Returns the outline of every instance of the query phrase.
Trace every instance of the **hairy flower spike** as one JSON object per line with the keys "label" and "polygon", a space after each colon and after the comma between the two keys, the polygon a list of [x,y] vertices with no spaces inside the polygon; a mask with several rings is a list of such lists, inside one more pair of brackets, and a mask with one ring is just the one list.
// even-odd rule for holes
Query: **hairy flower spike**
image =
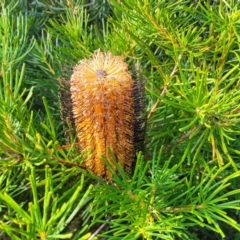
{"label": "hairy flower spike", "polygon": [[[124,62],[122,57],[114,56],[110,53],[103,53],[98,50],[93,55],[91,59],[83,59],[74,69],[70,83],[70,88],[74,120],[75,122],[76,132],[81,149],[86,152],[85,166],[99,176],[110,179],[111,175],[104,163],[102,156],[105,155],[115,169],[113,162],[109,153],[109,148],[113,152],[117,160],[124,168],[128,172],[132,170],[136,157],[136,152],[141,148],[139,144],[143,139],[144,122],[140,115],[143,111],[135,110],[137,108],[142,108],[142,86],[140,82],[133,80],[131,74],[129,73],[127,64]],[[137,96],[133,95],[137,92]]]}

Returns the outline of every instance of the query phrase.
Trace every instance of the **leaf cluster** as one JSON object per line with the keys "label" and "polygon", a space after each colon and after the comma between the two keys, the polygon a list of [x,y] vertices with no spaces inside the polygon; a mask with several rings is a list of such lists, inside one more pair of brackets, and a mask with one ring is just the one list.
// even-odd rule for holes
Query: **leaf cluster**
{"label": "leaf cluster", "polygon": [[[111,221],[107,221],[110,226],[101,236],[110,239],[194,239],[198,239],[195,231],[188,231],[192,228],[197,225],[202,228],[216,232],[222,237],[226,237],[220,226],[221,221],[228,224],[239,231],[240,229],[237,221],[226,215],[226,209],[239,209],[239,200],[233,200],[234,196],[240,193],[238,189],[228,189],[234,179],[239,177],[240,172],[235,172],[230,175],[223,178],[222,173],[229,168],[230,164],[220,169],[206,167],[203,172],[199,174],[196,180],[193,169],[190,177],[181,173],[181,163],[171,166],[172,159],[164,159],[161,150],[158,154],[155,150],[152,162],[144,163],[142,154],[139,155],[135,170],[131,179],[127,178],[120,166],[118,166],[119,175],[114,174],[114,185],[103,184],[95,188],[92,193],[95,199],[91,205],[92,211],[95,216],[94,222],[106,223],[106,219],[98,221],[106,216],[110,216]],[[148,174],[149,168],[151,172]]]}

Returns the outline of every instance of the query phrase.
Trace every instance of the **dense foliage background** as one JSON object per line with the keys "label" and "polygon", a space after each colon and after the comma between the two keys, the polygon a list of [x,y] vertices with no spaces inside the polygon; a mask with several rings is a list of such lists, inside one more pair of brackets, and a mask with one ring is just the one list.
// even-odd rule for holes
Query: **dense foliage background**
{"label": "dense foliage background", "polygon": [[[239,116],[240,88],[240,4],[238,0],[206,0],[202,1],[182,0],[100,0],[60,0],[2,0],[0,6],[0,202],[0,239],[114,239],[240,239],[239,211],[240,207],[240,157],[240,121]],[[66,143],[61,119],[58,92],[59,80],[68,80],[71,74],[72,68],[80,59],[89,57],[92,52],[99,48],[125,57],[130,66],[137,69],[137,77],[145,84],[147,109],[147,123],[145,147],[143,153],[139,153],[135,170],[132,176],[126,176],[119,166],[120,175],[114,174],[113,182],[107,183],[80,168],[81,156],[74,144],[74,136],[71,137],[71,143]]]}

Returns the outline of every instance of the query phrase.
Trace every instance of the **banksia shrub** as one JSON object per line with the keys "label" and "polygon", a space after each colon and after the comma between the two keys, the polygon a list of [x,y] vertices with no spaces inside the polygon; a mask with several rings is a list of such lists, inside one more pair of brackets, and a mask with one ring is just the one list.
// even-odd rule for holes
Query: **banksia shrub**
{"label": "banksia shrub", "polygon": [[[34,1],[6,0],[1,2],[0,41],[0,147],[0,239],[106,239],[111,240],[136,239],[192,239],[240,239],[239,157],[240,141],[239,84],[240,74],[239,61],[240,57],[239,44],[240,2],[236,0],[220,1],[110,0],[106,1],[72,0],[48,0]],[[135,153],[142,149],[145,120],[143,89],[139,76],[144,78],[144,87],[146,94],[147,125],[144,143],[144,154],[138,154],[135,164]],[[63,135],[57,98],[58,79],[66,79],[60,81],[60,104],[67,140]],[[82,168],[89,168],[96,176],[87,174]],[[72,79],[70,69],[80,60],[74,69]],[[87,59],[97,48],[104,52],[97,51]],[[136,74],[132,71],[134,65],[137,69]]]}

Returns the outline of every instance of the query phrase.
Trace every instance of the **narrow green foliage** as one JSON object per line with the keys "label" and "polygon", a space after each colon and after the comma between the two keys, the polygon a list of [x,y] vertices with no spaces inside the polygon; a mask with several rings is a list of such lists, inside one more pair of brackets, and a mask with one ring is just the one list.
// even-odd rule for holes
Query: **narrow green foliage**
{"label": "narrow green foliage", "polygon": [[59,56],[62,60],[62,64],[68,65],[73,63],[66,61],[66,56],[69,60],[73,60],[77,61],[82,58],[88,55],[92,49],[90,48],[93,41],[91,31],[87,31],[89,27],[87,23],[88,21],[88,17],[86,11],[83,7],[79,7],[81,8],[75,13],[70,10],[67,12],[67,16],[63,15],[61,21],[51,20],[50,23],[51,27],[49,30],[53,36],[57,36],[59,43],[57,47],[58,48]]}
{"label": "narrow green foliage", "polygon": [[[200,225],[203,228],[208,228],[213,231],[218,232],[222,237],[226,236],[219,226],[219,221],[225,222],[240,231],[240,227],[234,219],[227,216],[225,210],[230,209],[239,210],[239,200],[230,201],[229,199],[236,194],[239,194],[240,190],[236,189],[231,191],[226,191],[234,179],[240,176],[239,170],[225,178],[221,177],[222,172],[229,168],[230,164],[218,169],[216,168],[207,168],[196,176],[181,176],[181,163],[177,164],[170,168],[171,158],[164,161],[161,151],[158,157],[155,150],[152,166],[152,170],[147,174],[150,165],[143,165],[142,156],[139,155],[134,174],[132,178],[126,181],[126,176],[119,177],[115,174],[113,179],[117,186],[111,186],[105,183],[100,186],[96,187],[94,192],[95,200],[92,204],[93,211],[93,215],[97,217],[95,222],[106,222],[107,215],[111,217],[111,221],[107,222],[110,226],[109,230],[103,233],[102,236],[112,239],[135,239],[141,236],[145,239],[175,239],[177,236],[187,240],[192,235],[187,231],[190,226]],[[121,167],[119,166],[119,172]]]}
{"label": "narrow green foliage", "polygon": [[17,16],[11,16],[11,10],[9,8],[5,8],[2,3],[1,11],[0,26],[1,30],[0,39],[1,43],[0,47],[1,51],[0,58],[2,68],[1,71],[5,70],[10,70],[12,65],[16,67],[21,63],[26,56],[33,47],[33,38],[27,35],[28,31],[28,24],[26,15],[20,14]]}
{"label": "narrow green foliage", "polygon": [[[33,238],[30,236],[39,237],[42,239],[71,239],[74,233],[67,233],[65,230],[69,224],[77,215],[82,207],[90,200],[89,195],[92,188],[91,184],[87,190],[82,193],[84,182],[84,176],[80,177],[78,181],[67,190],[68,194],[59,195],[59,189],[58,184],[60,180],[62,185],[67,184],[73,175],[72,175],[71,171],[68,171],[65,178],[61,179],[57,177],[58,174],[53,175],[52,171],[47,165],[45,168],[45,178],[40,179],[33,167],[31,167],[31,173],[29,177],[32,200],[29,200],[28,205],[25,210],[7,193],[0,192],[0,199],[5,202],[7,208],[14,210],[15,215],[5,215],[3,220],[0,223],[1,228],[14,238],[11,239],[18,239],[18,235],[22,239],[28,239]],[[13,222],[9,226],[5,221]],[[43,189],[42,186],[46,186]],[[69,198],[70,193],[71,197]]]}
{"label": "narrow green foliage", "polygon": [[[239,117],[237,104],[239,103],[238,84],[239,74],[239,35],[238,31],[239,15],[236,9],[240,5],[233,0],[230,4],[204,3],[185,1],[140,1],[131,2],[126,0],[120,5],[117,1],[112,1],[115,8],[117,19],[113,20],[113,24],[120,34],[123,41],[132,46],[130,54],[142,57],[141,62],[147,66],[144,71],[148,79],[146,86],[148,94],[150,114],[149,127],[149,136],[152,146],[164,144],[169,145],[169,137],[172,137],[172,146],[176,141],[180,145],[186,137],[190,142],[183,143],[181,149],[194,152],[193,160],[197,159],[200,153],[206,149],[212,149],[212,160],[221,165],[230,162],[236,171],[237,163],[233,161],[233,157],[227,148],[237,139],[239,132]],[[180,151],[177,147],[175,155]]]}

